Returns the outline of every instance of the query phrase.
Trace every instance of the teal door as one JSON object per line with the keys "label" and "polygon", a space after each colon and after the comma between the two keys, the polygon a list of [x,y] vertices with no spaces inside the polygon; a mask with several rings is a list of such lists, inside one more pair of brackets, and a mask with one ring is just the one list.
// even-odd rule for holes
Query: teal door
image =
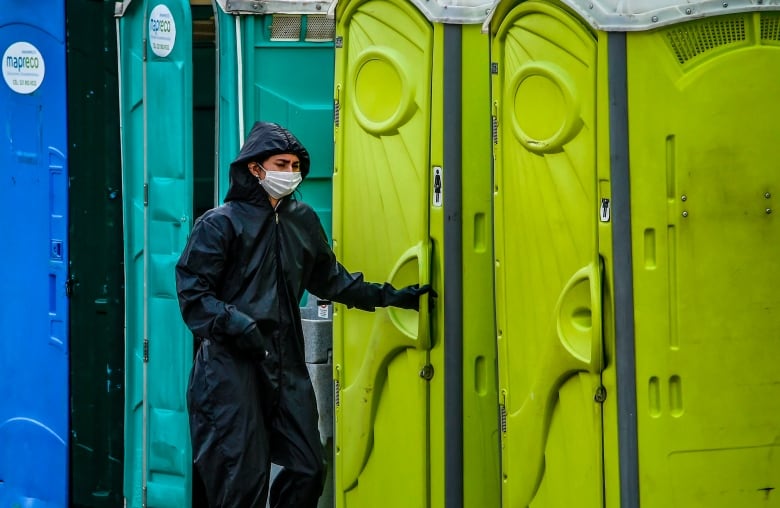
{"label": "teal door", "polygon": [[[312,159],[311,172],[300,188],[301,199],[311,205],[319,215],[327,234],[331,238],[333,151],[332,119],[333,113],[334,20],[312,7],[312,12],[305,14],[271,13],[235,16],[217,7],[216,20],[219,49],[218,161],[220,173],[218,199],[222,200],[227,190],[229,164],[238,152],[244,136],[256,120],[279,123],[293,132],[309,151]],[[300,11],[300,7],[291,3],[290,10]]]}
{"label": "teal door", "polygon": [[125,232],[126,326],[125,494],[128,507],[185,507],[190,505],[191,460],[185,394],[192,353],[192,339],[180,316],[175,289],[174,266],[185,243],[192,221],[192,28],[189,2],[182,0],[131,3],[119,20],[120,88],[120,108],[122,121],[123,203]]}

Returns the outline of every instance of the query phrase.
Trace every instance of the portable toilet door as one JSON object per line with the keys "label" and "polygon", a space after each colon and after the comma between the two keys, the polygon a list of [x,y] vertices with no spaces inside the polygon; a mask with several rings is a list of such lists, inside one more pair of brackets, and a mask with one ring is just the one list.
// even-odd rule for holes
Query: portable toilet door
{"label": "portable toilet door", "polygon": [[184,246],[191,227],[193,202],[192,87],[192,26],[189,2],[184,0],[117,2],[116,8],[120,70],[120,100],[124,222],[125,228],[126,328],[125,495],[127,506],[190,507],[192,467],[188,420],[185,397],[193,349],[192,336],[181,319],[175,287],[174,266]]}
{"label": "portable toilet door", "polygon": [[[774,288],[780,281],[773,265],[778,253],[772,203],[779,177],[772,167],[779,154],[772,127],[780,106],[765,99],[779,93],[774,77],[780,64],[780,13],[777,6],[738,2],[669,2],[628,6],[619,1],[577,2],[527,2],[498,9],[490,25],[499,72],[494,79],[494,97],[505,102],[498,109],[499,142],[496,146],[498,183],[496,237],[505,258],[496,278],[516,288],[499,307],[499,327],[515,324],[502,348],[501,380],[507,396],[507,430],[504,434],[504,506],[557,506],[576,491],[578,506],[636,507],[641,506],[707,507],[762,506],[772,502],[772,490],[780,468],[774,454],[779,427],[777,350],[773,343],[780,301]],[[519,222],[521,233],[539,228],[541,203],[549,220],[550,203],[577,203],[570,190],[583,188],[581,215],[566,216],[545,238],[548,243],[577,231],[587,239],[584,259],[603,260],[602,276],[590,278],[590,304],[583,290],[581,302],[559,298],[554,319],[568,318],[579,338],[561,343],[575,362],[549,405],[543,472],[525,445],[524,400],[537,386],[525,376],[524,358],[541,360],[540,370],[552,368],[541,352],[544,345],[521,319],[538,272],[564,247],[555,244],[529,258],[526,246],[514,269],[506,267],[514,250],[508,221],[514,216],[538,218]],[[509,206],[533,174],[557,181],[545,202]],[[565,26],[588,51],[541,51],[568,33],[554,26]],[[569,452],[566,462],[555,453],[568,443],[587,443],[587,455]],[[574,161],[594,166],[590,173],[565,174]],[[600,318],[604,365],[599,373],[597,323]],[[537,486],[524,485],[529,469],[536,472]],[[558,151],[547,148],[557,137],[565,141]],[[559,338],[568,332],[564,321],[556,325]],[[541,272],[549,286],[558,272]],[[542,199],[537,181],[527,192]],[[538,171],[539,156],[546,160],[546,174]],[[584,85],[585,66],[595,68]]]}
{"label": "portable toilet door", "polygon": [[599,184],[608,184],[598,172],[597,41],[591,30],[560,4],[535,0],[501,3],[492,18],[493,96],[497,134],[495,142],[495,224],[497,313],[502,431],[502,507],[603,507],[602,412],[603,392],[601,374],[603,360],[601,235],[599,209]]}
{"label": "portable toilet door", "polygon": [[112,22],[113,4],[88,0],[72,0],[66,3],[68,84],[69,190],[70,341],[71,421],[71,507],[111,508],[121,506],[123,497],[124,395],[124,295],[121,174],[117,84],[116,36]]}
{"label": "portable toilet door", "polygon": [[334,19],[326,15],[331,1],[306,2],[283,0],[263,3],[261,10],[257,1],[217,0],[216,16],[219,62],[217,147],[219,179],[218,200],[224,199],[229,183],[229,165],[238,153],[244,138],[255,121],[275,122],[287,128],[300,140],[310,153],[312,164],[310,173],[300,187],[301,199],[313,207],[319,216],[329,238],[331,238],[333,150],[332,124],[333,112]]}
{"label": "portable toilet door", "polygon": [[0,193],[6,208],[0,220],[0,230],[6,242],[0,286],[4,301],[0,315],[2,334],[0,338],[0,454],[0,506],[17,506],[35,504],[64,507],[69,505],[69,377],[68,299],[66,293],[68,266],[68,191],[64,1],[12,2],[0,11],[0,45],[2,56],[3,83],[0,87],[0,107],[4,125],[3,148],[0,153],[3,182]]}
{"label": "portable toilet door", "polygon": [[490,114],[489,80],[481,72],[489,66],[488,38],[479,30],[491,4],[370,0],[339,1],[336,12],[334,251],[348,270],[363,272],[366,280],[401,285],[432,283],[439,296],[431,309],[429,296],[421,298],[419,312],[384,307],[370,313],[337,305],[334,314],[334,373],[336,389],[336,507],[393,506],[418,507],[497,506],[499,499],[498,429],[493,311],[491,215]]}

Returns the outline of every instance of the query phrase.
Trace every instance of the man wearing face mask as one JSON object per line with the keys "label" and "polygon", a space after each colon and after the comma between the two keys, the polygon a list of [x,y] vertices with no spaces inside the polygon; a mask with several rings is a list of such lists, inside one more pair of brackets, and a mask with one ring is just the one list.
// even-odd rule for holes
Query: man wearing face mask
{"label": "man wearing face mask", "polygon": [[175,269],[181,316],[197,338],[198,349],[192,368],[187,395],[194,462],[203,481],[210,508],[263,508],[269,493],[270,462],[283,467],[270,488],[271,507],[315,508],[325,481],[325,463],[317,426],[318,418],[314,393],[305,363],[303,335],[298,304],[305,290],[319,297],[369,311],[386,306],[417,309],[420,295],[430,291],[430,286],[400,288],[363,281],[362,273],[349,273],[334,257],[318,217],[311,207],[290,196],[310,170],[309,153],[292,133],[277,124],[256,122],[230,170],[230,185],[224,204],[205,213],[197,221]]}

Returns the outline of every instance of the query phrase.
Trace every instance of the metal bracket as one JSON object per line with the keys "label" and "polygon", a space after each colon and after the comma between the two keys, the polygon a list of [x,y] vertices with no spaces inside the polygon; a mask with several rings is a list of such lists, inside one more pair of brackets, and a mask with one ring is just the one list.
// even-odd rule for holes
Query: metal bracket
{"label": "metal bracket", "polygon": [[124,0],[115,2],[114,17],[122,17],[126,12],[128,7],[132,0]]}
{"label": "metal bracket", "polygon": [[233,14],[251,14],[256,15],[269,14],[326,14],[329,10],[332,1],[320,0],[224,0],[224,7],[220,1],[220,5],[226,13]]}

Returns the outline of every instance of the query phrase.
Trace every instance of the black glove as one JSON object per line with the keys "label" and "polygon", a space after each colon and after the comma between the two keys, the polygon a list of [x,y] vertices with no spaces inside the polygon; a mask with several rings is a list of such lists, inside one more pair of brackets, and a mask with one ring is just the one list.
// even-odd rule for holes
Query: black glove
{"label": "black glove", "polygon": [[262,334],[258,328],[256,323],[252,322],[241,334],[236,337],[235,342],[236,347],[243,351],[254,354],[258,359],[263,360],[269,356],[268,340]]}
{"label": "black glove", "polygon": [[396,289],[389,285],[386,286],[386,293],[385,302],[386,306],[392,306],[407,309],[419,310],[419,297],[424,294],[431,293],[435,298],[436,294],[432,289],[430,283],[420,287],[417,283],[400,289]]}

